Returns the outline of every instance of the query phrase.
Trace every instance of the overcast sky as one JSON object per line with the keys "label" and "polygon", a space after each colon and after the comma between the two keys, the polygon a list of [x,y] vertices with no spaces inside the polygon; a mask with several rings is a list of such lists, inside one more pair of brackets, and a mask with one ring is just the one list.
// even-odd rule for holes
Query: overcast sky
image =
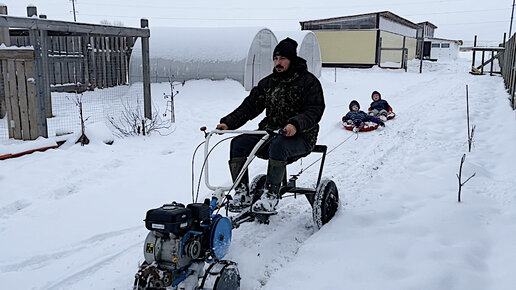
{"label": "overcast sky", "polygon": [[[77,21],[97,24],[104,19],[112,23],[122,23],[126,26],[138,27],[140,18],[148,18],[151,26],[179,26],[183,27],[196,26],[262,26],[277,30],[300,30],[299,21],[343,16],[388,10],[413,22],[429,21],[438,27],[435,36],[440,38],[461,39],[467,43],[473,40],[474,35],[478,35],[479,41],[502,42],[503,32],[509,32],[513,0],[370,0],[354,1],[332,0],[261,0],[257,1],[241,0],[192,0],[184,1],[162,0],[76,0]],[[73,21],[72,0],[0,0],[8,6],[9,14],[13,16],[26,16],[26,6],[31,4],[37,6],[39,14],[47,14],[49,19],[69,20]]]}

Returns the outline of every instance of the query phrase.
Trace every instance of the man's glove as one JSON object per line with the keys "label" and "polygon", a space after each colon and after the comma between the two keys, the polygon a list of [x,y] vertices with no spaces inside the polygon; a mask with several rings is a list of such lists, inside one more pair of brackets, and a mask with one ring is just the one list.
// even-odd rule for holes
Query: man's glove
{"label": "man's glove", "polygon": [[385,124],[382,120],[379,124],[381,127],[385,127]]}

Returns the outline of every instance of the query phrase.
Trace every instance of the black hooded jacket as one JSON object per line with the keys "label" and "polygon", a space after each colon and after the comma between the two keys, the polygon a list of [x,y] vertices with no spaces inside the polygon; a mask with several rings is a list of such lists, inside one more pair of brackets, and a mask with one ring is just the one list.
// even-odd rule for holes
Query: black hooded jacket
{"label": "black hooded jacket", "polygon": [[274,70],[273,73],[262,79],[257,86],[252,89],[248,97],[246,97],[240,106],[236,108],[233,112],[221,119],[219,123],[225,123],[229,129],[236,129],[244,125],[246,122],[255,118],[265,110],[266,114],[265,118],[259,123],[259,130],[263,130],[267,128],[274,129],[279,129],[284,127],[288,124],[294,125],[297,130],[297,134],[302,134],[306,141],[313,147],[316,143],[319,127],[318,123],[321,119],[325,108],[323,93],[321,85],[319,81],[314,75],[307,71],[306,61],[298,56],[296,60],[291,62],[289,69],[285,72],[279,73]]}

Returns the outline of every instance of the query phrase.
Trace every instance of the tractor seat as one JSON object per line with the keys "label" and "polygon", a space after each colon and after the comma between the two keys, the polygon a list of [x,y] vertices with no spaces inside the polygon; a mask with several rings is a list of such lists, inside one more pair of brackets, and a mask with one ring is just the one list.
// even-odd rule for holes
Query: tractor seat
{"label": "tractor seat", "polygon": [[[320,153],[324,153],[327,151],[327,147],[326,145],[322,145],[316,144],[318,145],[315,145],[311,152],[309,152],[305,154],[300,155],[291,157],[287,159],[287,164],[289,164],[293,163],[301,158],[305,157],[312,153],[313,152]],[[269,159],[265,157],[260,155],[260,154],[255,155],[261,159]]]}

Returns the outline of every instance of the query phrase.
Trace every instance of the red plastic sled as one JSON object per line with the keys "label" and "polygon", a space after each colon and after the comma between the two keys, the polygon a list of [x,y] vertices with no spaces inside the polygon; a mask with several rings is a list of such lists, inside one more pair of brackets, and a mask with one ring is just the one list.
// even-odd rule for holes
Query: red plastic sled
{"label": "red plastic sled", "polygon": [[[377,129],[379,125],[373,122],[365,122],[365,126],[358,131],[362,132],[371,131]],[[353,125],[355,124],[349,124],[345,122],[343,122],[343,127],[348,130],[352,131],[355,126]]]}

